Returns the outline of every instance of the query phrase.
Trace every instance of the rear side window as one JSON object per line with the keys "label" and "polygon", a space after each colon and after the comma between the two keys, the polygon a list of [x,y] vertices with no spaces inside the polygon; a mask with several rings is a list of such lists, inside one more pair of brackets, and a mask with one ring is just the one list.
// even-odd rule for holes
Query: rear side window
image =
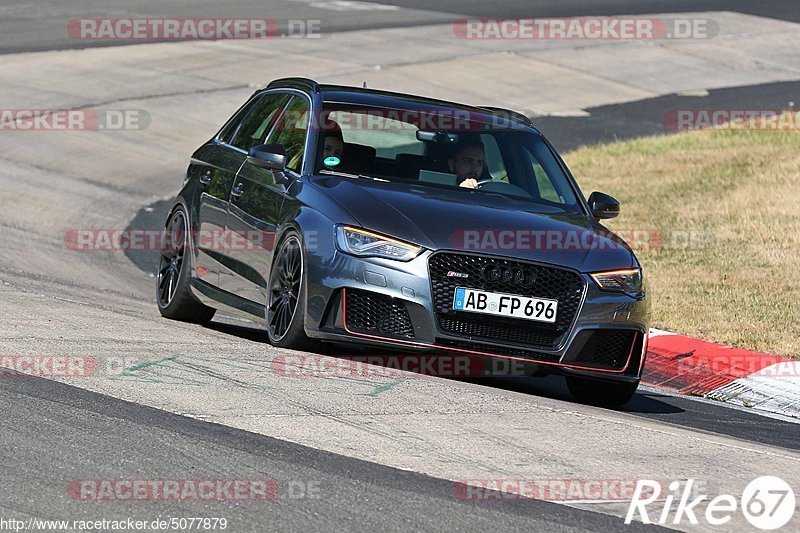
{"label": "rear side window", "polygon": [[334,110],[327,115],[327,119],[334,122],[341,128],[344,142],[368,146],[375,148],[377,157],[382,158],[393,159],[399,154],[405,154],[424,155],[425,145],[415,137],[417,129],[414,125],[380,115],[380,111],[371,113],[357,110]]}
{"label": "rear side window", "polygon": [[266,95],[244,115],[243,119],[237,126],[229,143],[238,148],[247,151],[254,146],[264,144],[266,135],[279,113],[289,98],[288,94],[273,93]]}
{"label": "rear side window", "polygon": [[242,121],[248,114],[261,100],[264,96],[254,96],[243,106],[242,106],[228,122],[220,132],[217,137],[219,141],[226,144],[230,144],[233,136],[237,130]]}

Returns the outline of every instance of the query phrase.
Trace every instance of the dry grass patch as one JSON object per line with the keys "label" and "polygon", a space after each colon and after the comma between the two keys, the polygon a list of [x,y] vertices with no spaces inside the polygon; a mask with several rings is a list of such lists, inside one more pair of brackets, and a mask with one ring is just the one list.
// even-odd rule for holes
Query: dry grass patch
{"label": "dry grass patch", "polygon": [[618,198],[622,204],[621,216],[607,223],[611,230],[650,229],[660,232],[662,247],[637,251],[649,284],[654,326],[736,346],[771,353],[800,357],[800,132],[728,131],[689,132],[584,148],[570,153],[565,158],[586,193],[599,189]]}

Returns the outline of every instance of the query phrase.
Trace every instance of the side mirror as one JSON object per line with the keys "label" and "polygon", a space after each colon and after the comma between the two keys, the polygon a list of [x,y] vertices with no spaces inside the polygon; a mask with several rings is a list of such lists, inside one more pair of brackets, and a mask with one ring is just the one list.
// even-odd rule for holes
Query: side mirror
{"label": "side mirror", "polygon": [[608,219],[618,217],[620,210],[620,203],[615,199],[609,195],[599,192],[593,192],[588,199],[588,203],[594,217],[598,219]]}
{"label": "side mirror", "polygon": [[286,165],[286,157],[285,148],[279,144],[264,144],[252,147],[248,153],[247,162],[252,164],[258,167],[278,171],[282,171]]}

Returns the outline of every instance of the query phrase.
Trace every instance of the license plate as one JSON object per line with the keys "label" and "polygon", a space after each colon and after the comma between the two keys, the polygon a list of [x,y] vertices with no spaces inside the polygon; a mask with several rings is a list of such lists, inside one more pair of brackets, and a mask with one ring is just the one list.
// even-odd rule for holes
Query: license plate
{"label": "license plate", "polygon": [[455,290],[453,305],[455,310],[479,313],[551,323],[556,322],[558,300],[534,298],[517,295],[488,292],[458,286]]}

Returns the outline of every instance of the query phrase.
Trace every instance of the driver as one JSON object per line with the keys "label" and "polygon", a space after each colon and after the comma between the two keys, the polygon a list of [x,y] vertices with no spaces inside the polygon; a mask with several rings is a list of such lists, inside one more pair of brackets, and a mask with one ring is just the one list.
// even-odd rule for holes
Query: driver
{"label": "driver", "polygon": [[483,172],[485,162],[484,147],[479,138],[468,138],[459,143],[456,147],[448,161],[450,172],[457,175],[459,186],[474,189],[478,187],[478,181]]}

